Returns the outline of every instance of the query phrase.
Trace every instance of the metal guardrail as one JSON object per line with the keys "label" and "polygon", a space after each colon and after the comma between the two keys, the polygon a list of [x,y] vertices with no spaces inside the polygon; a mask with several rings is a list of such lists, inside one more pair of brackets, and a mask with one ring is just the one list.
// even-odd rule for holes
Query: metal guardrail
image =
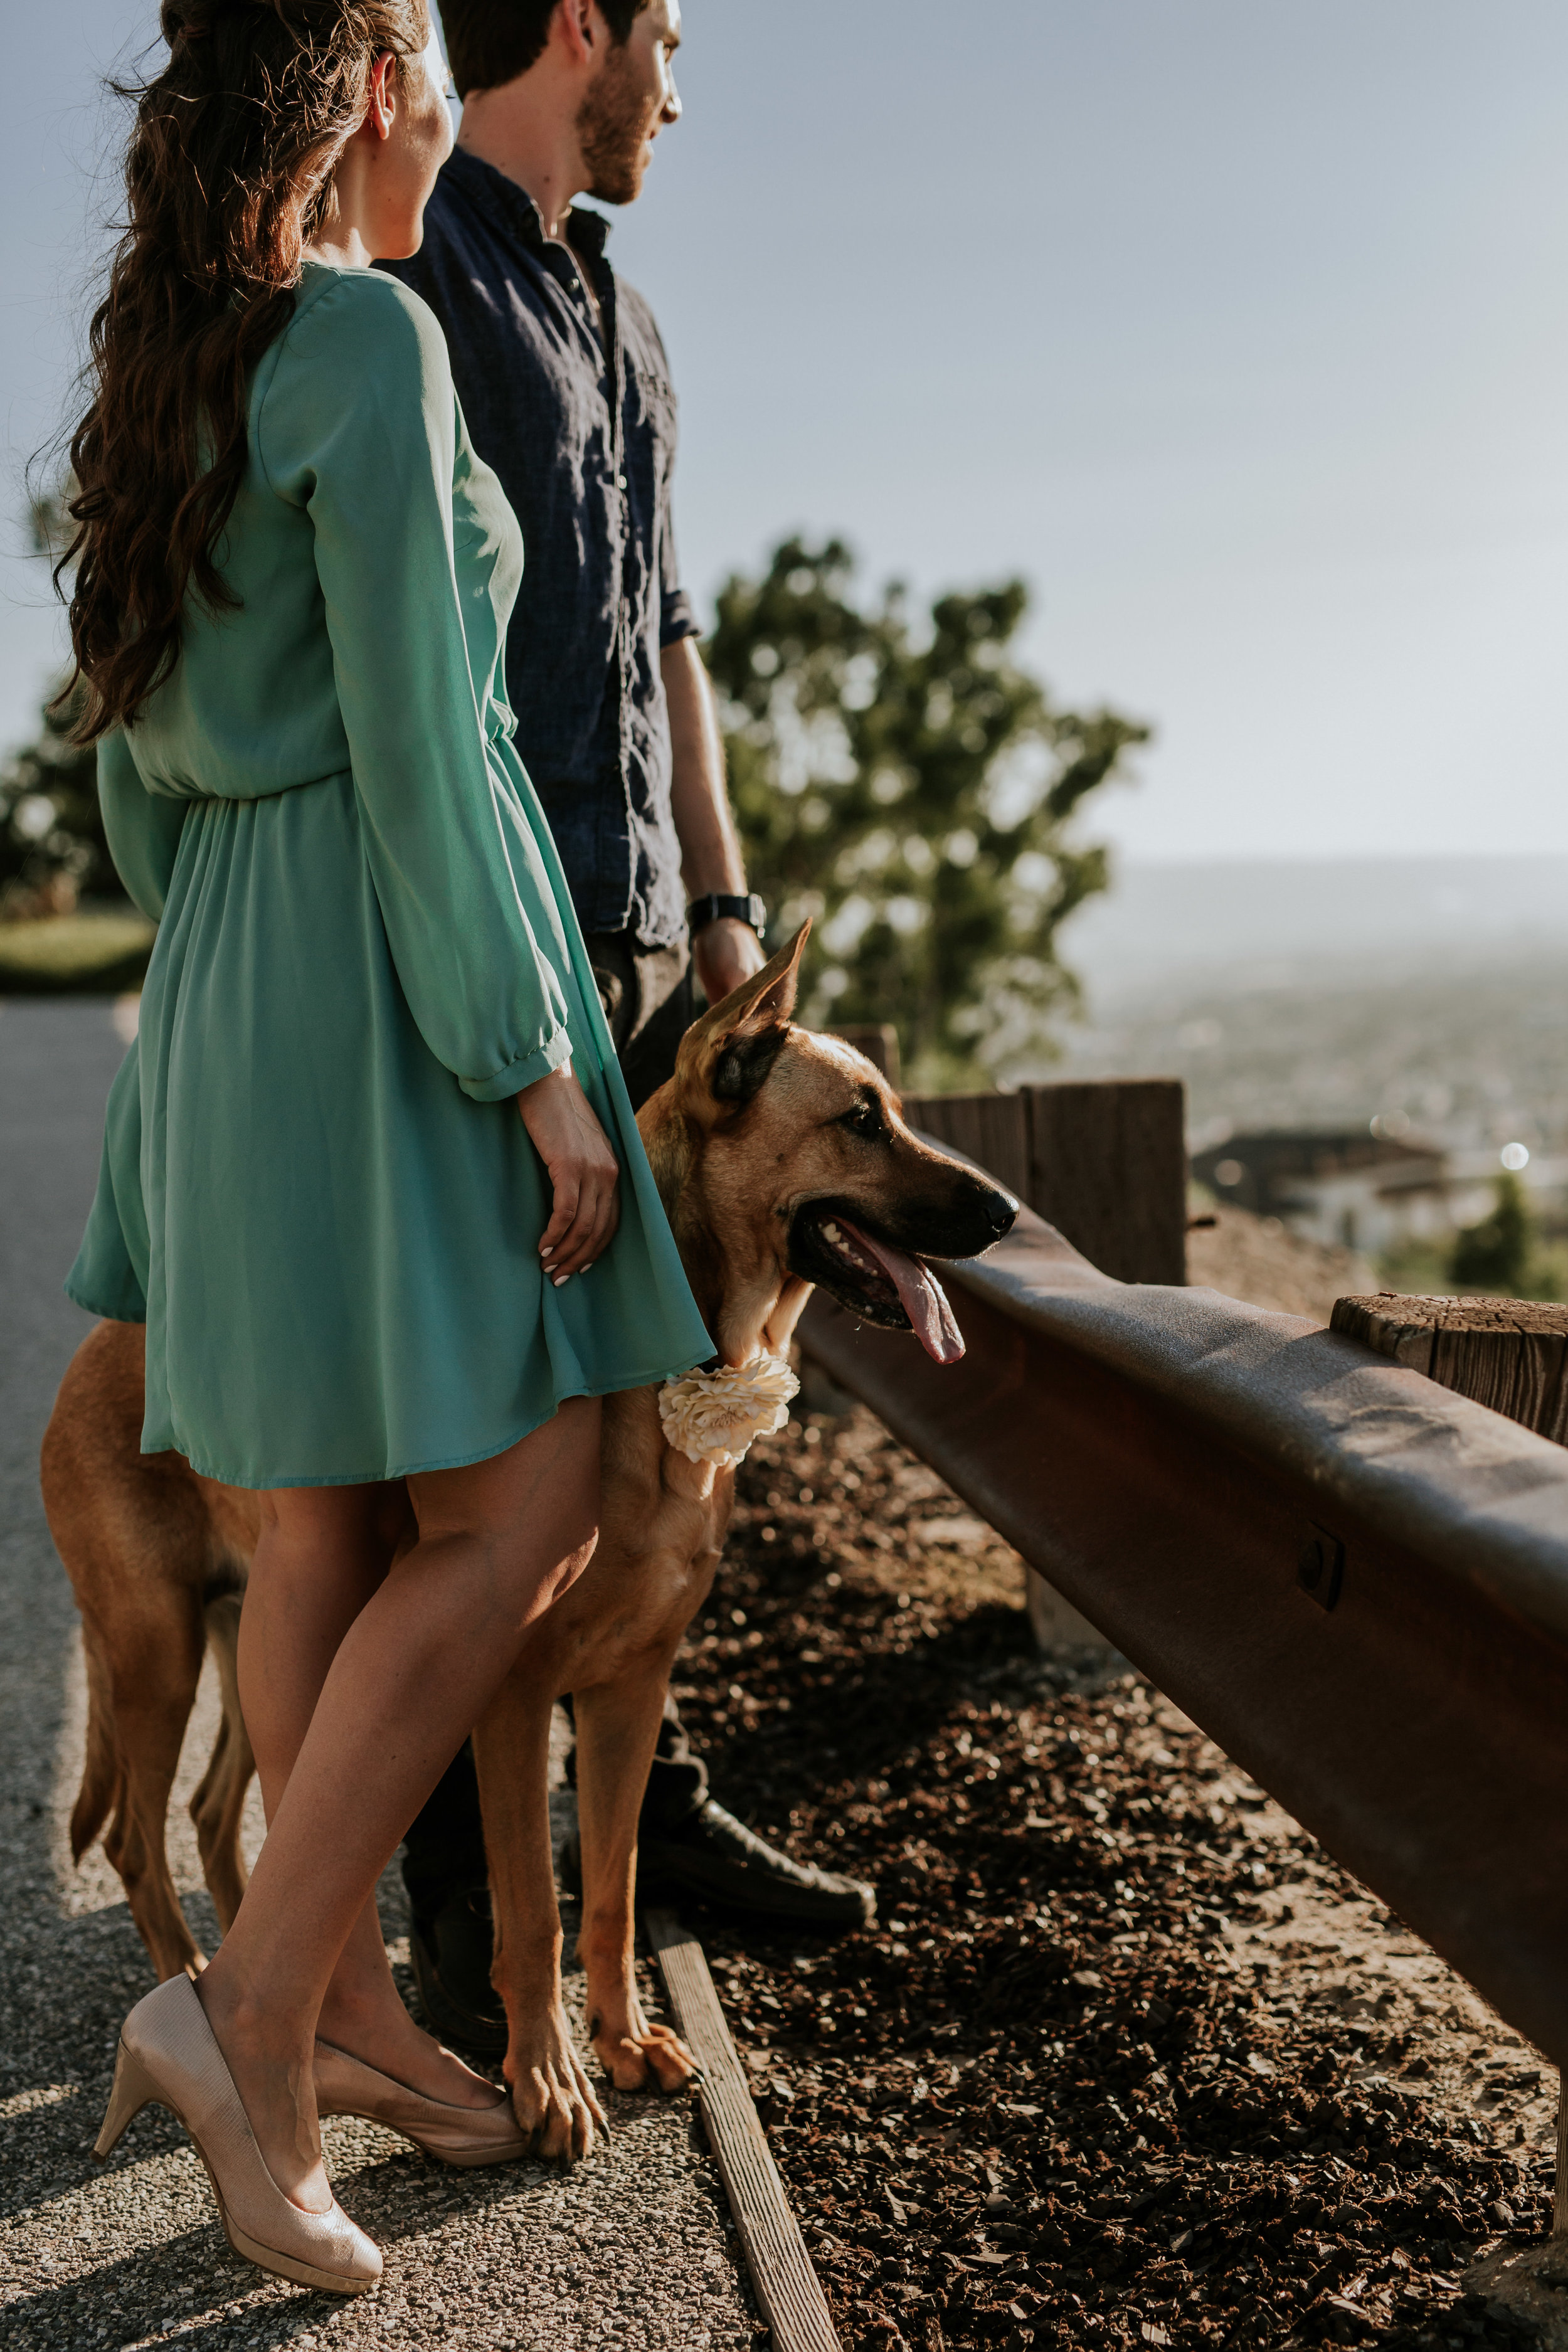
{"label": "metal guardrail", "polygon": [[959,1366],[938,1368],[910,1338],[861,1325],[818,1292],[798,1328],[804,1351],[932,1466],[1127,1656],[1555,2063],[1568,2064],[1568,1452],[1344,1337],[1203,1290],[1121,1285],[1100,1274],[1027,1211],[986,1260],[944,1269],[969,1351]]}

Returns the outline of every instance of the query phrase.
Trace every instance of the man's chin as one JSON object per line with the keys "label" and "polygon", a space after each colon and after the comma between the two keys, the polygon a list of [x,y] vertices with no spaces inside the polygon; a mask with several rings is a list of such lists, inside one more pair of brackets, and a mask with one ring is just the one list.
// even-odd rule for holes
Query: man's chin
{"label": "man's chin", "polygon": [[642,184],[648,174],[648,164],[654,162],[654,141],[640,138],[637,145],[620,155],[600,155],[588,194],[597,205],[635,205],[642,192]]}
{"label": "man's chin", "polygon": [[640,195],[652,153],[651,142],[645,142],[636,156],[600,173],[585,192],[594,201],[622,207],[636,201]]}

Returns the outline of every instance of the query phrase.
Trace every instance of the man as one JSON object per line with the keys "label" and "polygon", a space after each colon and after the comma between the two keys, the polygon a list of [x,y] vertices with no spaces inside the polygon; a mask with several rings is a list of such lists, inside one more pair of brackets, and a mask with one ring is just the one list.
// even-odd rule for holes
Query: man
{"label": "man", "polygon": [[[428,206],[421,253],[393,268],[442,319],[460,402],[476,450],[498,473],[523,529],[525,575],[509,634],[506,671],[518,748],[551,820],[634,1104],[663,1084],[695,1008],[691,974],[714,1003],[761,966],[763,908],[749,894],[728,798],[713,699],[696,646],[697,623],[677,570],[669,506],[676,407],[665,352],[648,305],[610,268],[604,216],[572,209],[579,194],[620,205],[638,195],[658,131],[679,118],[671,62],[680,36],[678,0],[444,0],[446,47],[463,112],[457,145]],[[870,1891],[855,1881],[804,1867],[767,1846],[707,1796],[706,1773],[668,1701],[639,1831],[639,1885],[710,1895],[757,1913],[825,1929],[857,1925],[870,1915]],[[489,1985],[489,1912],[474,1769],[465,1750],[410,1832],[404,1866],[412,1905],[414,1972],[436,2030],[479,2049],[504,2047],[504,2023]]]}

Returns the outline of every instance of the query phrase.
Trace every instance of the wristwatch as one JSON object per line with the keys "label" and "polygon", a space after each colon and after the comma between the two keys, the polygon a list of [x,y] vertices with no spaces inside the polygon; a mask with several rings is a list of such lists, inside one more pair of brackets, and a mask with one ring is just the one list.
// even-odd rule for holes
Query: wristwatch
{"label": "wristwatch", "polygon": [[720,919],[731,918],[745,922],[762,938],[765,930],[767,917],[766,906],[760,895],[753,893],[744,896],[710,893],[692,901],[688,908],[689,934],[693,938],[708,925]]}

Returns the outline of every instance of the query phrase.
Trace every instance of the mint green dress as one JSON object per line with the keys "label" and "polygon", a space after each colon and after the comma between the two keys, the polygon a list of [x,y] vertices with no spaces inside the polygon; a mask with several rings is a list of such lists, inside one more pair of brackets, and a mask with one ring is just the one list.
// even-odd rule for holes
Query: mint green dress
{"label": "mint green dress", "polygon": [[[552,1416],[563,1399],[626,1390],[689,1368],[712,1354],[642,1150],[546,820],[515,751],[497,674],[523,561],[519,530],[498,481],[469,446],[436,318],[386,274],[307,266],[290,326],[260,362],[250,394],[248,467],[219,551],[238,610],[187,614],[179,665],[132,726],[100,747],[100,784],[110,843],[126,887],[159,928],[142,1003],[140,1035],[111,1090],[99,1192],[67,1290],[92,1313],[147,1322],[145,1453],[177,1448],[201,1473],[250,1488],[378,1480],[494,1456]],[[556,1289],[537,1259],[552,1188],[510,1098],[569,1058],[622,1162],[620,1228],[596,1265]]]}

